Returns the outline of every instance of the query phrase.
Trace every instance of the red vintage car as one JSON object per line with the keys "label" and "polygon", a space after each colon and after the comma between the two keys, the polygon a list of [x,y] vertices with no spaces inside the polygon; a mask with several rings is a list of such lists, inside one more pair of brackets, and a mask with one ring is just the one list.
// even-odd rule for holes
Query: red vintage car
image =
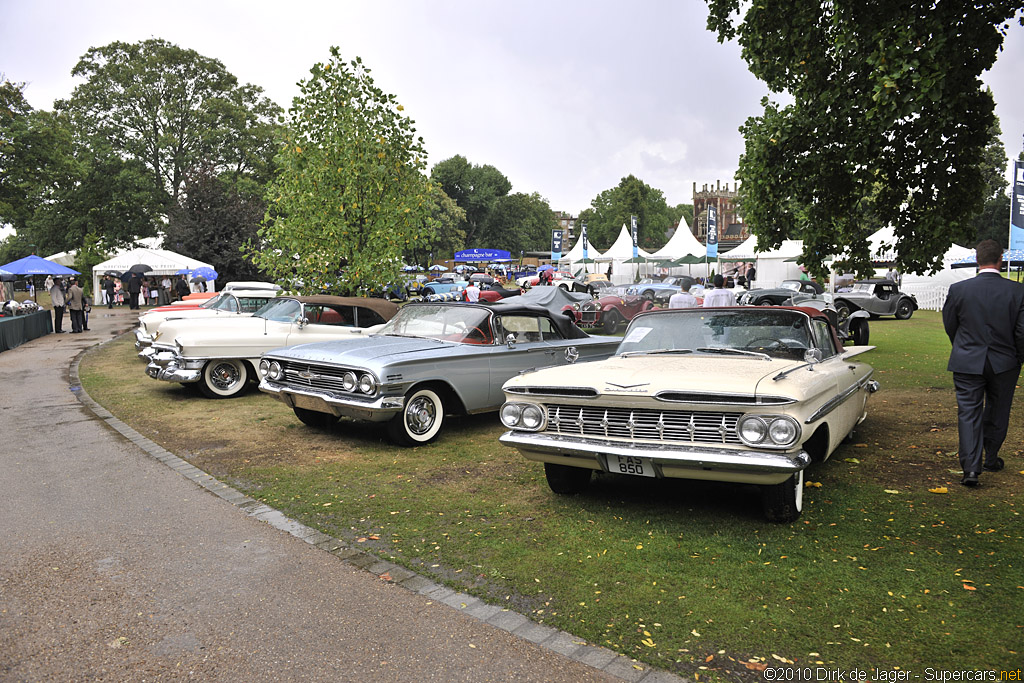
{"label": "red vintage car", "polygon": [[607,295],[596,299],[575,304],[572,308],[578,326],[585,328],[595,328],[600,327],[607,334],[615,334],[621,326],[634,318],[639,313],[653,309],[655,304],[639,295]]}

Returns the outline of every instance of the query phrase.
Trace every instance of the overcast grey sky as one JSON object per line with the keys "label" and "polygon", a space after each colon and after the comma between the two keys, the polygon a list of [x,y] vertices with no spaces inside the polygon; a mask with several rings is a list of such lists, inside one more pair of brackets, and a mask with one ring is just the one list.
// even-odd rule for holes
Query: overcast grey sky
{"label": "overcast grey sky", "polygon": [[[137,0],[0,0],[0,72],[12,81],[28,83],[25,94],[32,107],[50,110],[54,100],[68,96],[78,82],[69,73],[85,50],[117,40],[133,42],[156,36],[221,61],[239,80],[261,86],[269,97],[286,109],[314,62],[327,60],[329,46],[338,45],[347,60],[360,55],[382,90],[393,93],[415,121],[433,164],[459,153],[475,164],[493,164],[509,178],[515,192],[539,192],[555,209],[579,213],[599,193],[631,173],[664,192],[669,204],[691,203],[693,186],[732,180],[744,144],[737,129],[747,117],[758,114],[766,88],[749,74],[736,43],[721,45],[705,28],[707,9],[701,0],[642,0],[635,2],[533,0],[501,3],[478,0],[291,2],[188,0],[160,3]],[[1020,70],[1024,65],[1024,28],[1014,25],[996,67],[984,77],[994,92],[1008,154],[1017,156],[1024,133],[1024,90]]]}

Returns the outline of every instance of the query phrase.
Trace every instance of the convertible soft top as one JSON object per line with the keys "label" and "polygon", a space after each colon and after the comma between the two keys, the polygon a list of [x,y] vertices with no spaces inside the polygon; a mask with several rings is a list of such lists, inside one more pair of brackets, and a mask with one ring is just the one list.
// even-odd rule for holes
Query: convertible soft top
{"label": "convertible soft top", "polygon": [[407,307],[426,306],[444,306],[463,307],[470,306],[489,311],[496,315],[532,315],[549,318],[554,326],[565,339],[583,339],[591,336],[575,325],[574,318],[540,305],[533,304],[528,301],[524,302],[525,296],[520,296],[489,303],[474,304],[463,302],[413,302],[406,304]]}

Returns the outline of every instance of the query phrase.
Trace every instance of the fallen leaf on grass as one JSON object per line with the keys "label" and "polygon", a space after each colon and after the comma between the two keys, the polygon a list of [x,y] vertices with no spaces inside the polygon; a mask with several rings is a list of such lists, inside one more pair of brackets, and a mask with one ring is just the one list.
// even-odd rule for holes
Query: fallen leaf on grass
{"label": "fallen leaf on grass", "polygon": [[931,493],[938,494],[948,494],[948,488],[944,486],[933,488],[927,490]]}
{"label": "fallen leaf on grass", "polygon": [[976,587],[969,585],[965,583],[963,586],[964,589],[970,591],[977,591]]}
{"label": "fallen leaf on grass", "polygon": [[845,458],[844,461],[849,463],[856,464],[860,464],[859,460],[855,458]]}
{"label": "fallen leaf on grass", "polygon": [[765,671],[767,667],[767,663],[757,662],[743,662],[744,666],[749,670],[761,672]]}
{"label": "fallen leaf on grass", "polygon": [[892,489],[885,489],[884,492],[888,494],[898,494],[901,492],[900,491]]}
{"label": "fallen leaf on grass", "polygon": [[805,481],[805,487],[809,488],[810,487],[821,488],[822,484],[819,482]]}

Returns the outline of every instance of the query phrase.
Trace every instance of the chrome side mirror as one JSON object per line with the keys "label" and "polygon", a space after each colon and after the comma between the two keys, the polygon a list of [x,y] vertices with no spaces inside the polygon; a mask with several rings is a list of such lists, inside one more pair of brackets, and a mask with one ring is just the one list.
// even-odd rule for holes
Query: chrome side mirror
{"label": "chrome side mirror", "polygon": [[308,318],[304,317],[305,316],[301,316],[296,320],[299,329],[303,329],[309,322]]}
{"label": "chrome side mirror", "polygon": [[516,340],[515,334],[508,333],[505,339],[505,342],[509,349],[514,348]]}
{"label": "chrome side mirror", "polygon": [[823,359],[823,352],[817,348],[806,349],[804,356],[804,361],[811,364],[815,364],[821,362]]}

